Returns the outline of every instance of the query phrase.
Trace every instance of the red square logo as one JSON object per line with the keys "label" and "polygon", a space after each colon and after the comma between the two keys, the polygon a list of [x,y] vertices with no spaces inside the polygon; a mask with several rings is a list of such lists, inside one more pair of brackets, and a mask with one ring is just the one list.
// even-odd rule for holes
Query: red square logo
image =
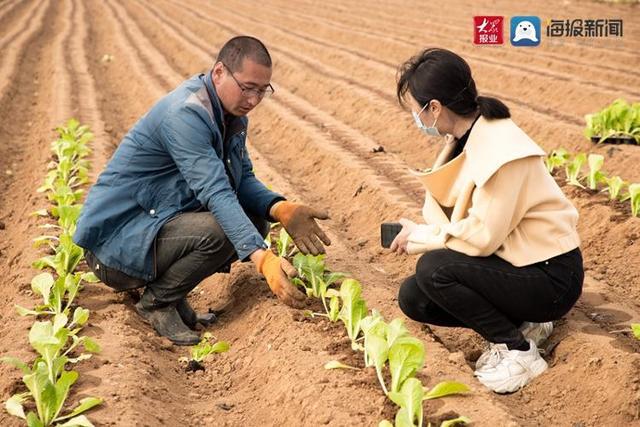
{"label": "red square logo", "polygon": [[502,45],[504,41],[503,36],[503,26],[504,16],[474,16],[474,44],[479,45]]}

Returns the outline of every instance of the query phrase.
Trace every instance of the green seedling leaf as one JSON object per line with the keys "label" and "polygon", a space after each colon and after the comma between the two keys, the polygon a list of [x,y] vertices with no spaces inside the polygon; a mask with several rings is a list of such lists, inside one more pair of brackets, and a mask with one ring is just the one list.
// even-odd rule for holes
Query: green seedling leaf
{"label": "green seedling leaf", "polygon": [[388,324],[387,342],[390,347],[395,343],[397,339],[401,337],[408,336],[409,332],[404,325],[403,321],[399,318],[395,318]]}
{"label": "green seedling leaf", "polygon": [[19,369],[24,373],[22,374],[27,374],[31,372],[31,370],[28,366],[28,365],[23,362],[19,359],[14,357],[9,356],[5,356],[5,357],[0,358],[0,361],[7,364],[11,365]]}
{"label": "green seedling leaf", "polygon": [[61,410],[68,396],[69,391],[71,387],[76,381],[78,377],[78,373],[75,371],[64,371],[60,374],[60,378],[56,381],[55,386],[55,405],[50,410],[47,419],[53,420],[57,417]]}
{"label": "green seedling leaf", "polygon": [[640,213],[640,183],[629,184],[628,188],[629,196],[631,207],[632,216],[637,217]]}
{"label": "green seedling leaf", "polygon": [[567,178],[567,182],[571,185],[577,186],[581,188],[585,188],[580,182],[580,175],[582,166],[587,160],[586,153],[578,153],[574,158],[565,168]]}
{"label": "green seedling leaf", "polygon": [[66,419],[73,418],[69,422],[63,425],[76,425],[74,424],[69,424],[74,421],[73,417],[76,417],[82,413],[90,409],[103,403],[102,399],[94,397],[88,397],[80,400],[80,404],[70,413],[64,416],[58,418],[53,421],[58,422]]}
{"label": "green seedling leaf", "polygon": [[396,414],[395,421],[395,427],[416,427],[412,420],[412,417],[407,408],[401,407]]}
{"label": "green seedling leaf", "polygon": [[398,392],[390,392],[389,397],[391,400],[403,409],[410,418],[410,424],[412,427],[416,421],[419,426],[422,426],[423,414],[423,409],[422,404],[424,393],[422,384],[417,378],[408,378],[403,384],[401,390]]}
{"label": "green seedling leaf", "polygon": [[552,173],[555,168],[564,166],[568,160],[570,156],[568,152],[564,148],[560,148],[552,151],[549,156],[545,158],[545,163],[549,172]]}
{"label": "green seedling leaf", "polygon": [[276,241],[276,246],[277,252],[279,257],[286,257],[290,252],[294,244],[292,239],[285,229],[281,228],[279,235],[279,237]]}
{"label": "green seedling leaf", "polygon": [[90,338],[85,336],[83,340],[82,344],[85,350],[91,353],[99,353],[101,350],[101,348],[97,342]]}
{"label": "green seedling leaf", "polygon": [[24,412],[23,404],[30,393],[21,393],[19,394],[15,394],[8,399],[5,404],[5,408],[9,414],[26,420],[26,416]]}
{"label": "green seedling leaf", "polygon": [[622,180],[619,176],[614,176],[610,178],[604,178],[605,183],[607,184],[607,189],[604,191],[608,191],[610,199],[613,200],[617,199],[623,186],[627,184],[626,182]]}
{"label": "green seedling leaf", "polygon": [[585,116],[587,126],[585,130],[585,134],[588,138],[595,137],[599,137],[599,143],[603,142],[607,139],[612,137],[629,136],[635,139],[637,143],[640,142],[640,124],[639,111],[635,104],[631,105],[623,99],[616,99],[614,102],[597,113]]}
{"label": "green seedling leaf", "polygon": [[81,280],[90,283],[99,283],[100,281],[100,279],[92,272],[86,272],[88,273],[83,273],[81,276]]}
{"label": "green seedling leaf", "polygon": [[84,415],[80,415],[80,416],[75,417],[66,422],[62,424],[58,424],[57,427],[94,427],[94,426]]}
{"label": "green seedling leaf", "polygon": [[597,189],[597,184],[604,180],[604,174],[600,171],[603,165],[604,161],[604,156],[597,154],[589,154],[588,159],[589,170],[588,181],[588,185],[590,189],[595,190]]}
{"label": "green seedling leaf", "polygon": [[424,361],[424,346],[422,342],[416,338],[409,336],[405,336],[397,339],[389,350],[389,365],[392,381],[391,391],[395,392],[399,391],[402,385],[407,378],[414,376],[417,371],[422,368]]}
{"label": "green seedling leaf", "polygon": [[37,316],[43,314],[50,314],[52,313],[48,311],[32,310],[25,308],[16,304],[14,306],[16,310],[19,315],[24,317],[25,316],[32,315]]}
{"label": "green seedling leaf", "polygon": [[[389,347],[386,340],[384,328],[378,327],[372,327],[365,335],[365,342],[364,346],[368,361],[374,365],[378,379],[385,394],[388,394],[388,390],[385,383],[382,373],[382,371],[389,356]],[[380,321],[379,325],[385,323]]]}
{"label": "green seedling leaf", "polygon": [[38,415],[33,412],[29,412],[27,415],[27,419],[26,419],[28,427],[45,427],[45,426],[42,421],[38,418]]}
{"label": "green seedling leaf", "polygon": [[192,359],[195,361],[200,362],[204,361],[205,358],[211,354],[225,352],[229,350],[230,346],[228,342],[222,341],[212,344],[212,341],[215,339],[211,333],[206,332],[199,343],[192,347],[191,352]]}
{"label": "green seedling leaf", "polygon": [[336,360],[334,360],[327,362],[324,366],[324,368],[328,370],[331,369],[343,369],[360,370],[359,368],[344,364]]}
{"label": "green seedling leaf", "polygon": [[72,323],[75,325],[80,326],[84,325],[88,320],[89,318],[90,311],[81,307],[77,307],[74,312],[73,317]]}
{"label": "green seedling leaf", "polygon": [[465,416],[461,416],[459,417],[454,419],[443,421],[440,426],[441,427],[453,427],[457,426],[461,424],[467,424],[471,423],[471,419]]}
{"label": "green seedling leaf", "polygon": [[392,423],[387,420],[384,420],[379,423],[378,427],[394,427]]}
{"label": "green seedling leaf", "polygon": [[453,381],[445,381],[439,383],[426,393],[423,400],[427,400],[439,398],[455,394],[458,394],[470,392],[470,390],[468,386],[462,383]]}
{"label": "green seedling leaf", "polygon": [[339,314],[340,310],[340,300],[338,296],[331,296],[330,300],[328,316],[331,322],[336,322],[338,319]]}
{"label": "green seedling leaf", "polygon": [[633,333],[635,337],[635,338],[640,340],[640,324],[632,324],[631,327]]}
{"label": "green seedling leaf", "polygon": [[54,282],[54,277],[49,273],[42,273],[37,275],[32,279],[31,283],[31,287],[34,292],[42,296],[44,305],[48,305],[50,302],[51,289],[52,289]]}
{"label": "green seedling leaf", "polygon": [[343,281],[340,290],[340,297],[342,301],[342,307],[338,316],[342,320],[346,327],[348,335],[352,342],[352,348],[359,348],[356,343],[360,329],[361,320],[366,317],[367,310],[365,301],[361,297],[361,286],[359,282],[353,279],[347,279]]}

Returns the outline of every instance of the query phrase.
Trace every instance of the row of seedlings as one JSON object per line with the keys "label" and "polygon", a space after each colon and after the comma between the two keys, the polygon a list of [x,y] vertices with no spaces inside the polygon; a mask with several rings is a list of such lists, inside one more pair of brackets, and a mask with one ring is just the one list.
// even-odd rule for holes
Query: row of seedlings
{"label": "row of seedlings", "polygon": [[[624,180],[619,175],[609,176],[602,170],[604,163],[604,156],[597,154],[587,154],[582,152],[573,155],[563,148],[560,148],[553,151],[545,160],[547,168],[551,174],[557,168],[564,167],[565,174],[567,183],[585,189],[607,192],[611,200],[617,200],[621,202],[629,201],[631,215],[637,218],[640,214],[640,183],[630,183]],[[587,174],[584,173],[583,168],[586,163],[589,169]]]}
{"label": "row of seedlings", "polygon": [[[557,168],[564,167],[565,174],[567,183],[584,189],[587,188],[592,191],[608,192],[610,200],[616,200],[622,202],[629,201],[631,214],[634,218],[640,216],[640,183],[629,183],[625,181],[618,175],[608,177],[602,169],[604,162],[604,156],[597,154],[592,154],[578,153],[572,156],[565,148],[560,148],[553,151],[545,160],[548,171],[551,173]],[[640,324],[632,324],[631,328],[634,335],[637,339],[640,339]],[[587,163],[589,170],[587,175],[584,175],[582,170],[585,163]],[[586,181],[587,187],[582,184]]]}
{"label": "row of seedlings", "polygon": [[89,318],[89,310],[77,305],[76,299],[85,282],[98,282],[94,274],[75,270],[84,256],[82,249],[73,243],[72,239],[81,208],[82,188],[88,181],[89,162],[86,158],[90,152],[88,144],[94,137],[87,126],[81,126],[78,121],[71,119],[63,126],[56,128],[59,137],[50,144],[53,155],[44,184],[36,191],[46,194],[51,204],[50,208],[37,211],[35,215],[55,220],[39,226],[47,232],[34,240],[34,246],[47,246],[49,254],[35,261],[32,266],[41,270],[49,270],[36,275],[31,282],[31,290],[42,299],[31,309],[16,305],[16,309],[21,316],[33,316],[34,322],[29,331],[28,340],[38,357],[30,365],[14,357],[3,357],[2,361],[20,369],[23,374],[22,380],[27,391],[17,393],[8,399],[5,406],[9,413],[24,420],[29,427],[43,427],[56,425],[61,427],[82,426],[93,426],[84,412],[102,403],[102,399],[95,397],[82,398],[74,408],[70,408],[67,400],[71,388],[78,378],[78,372],[72,369],[74,365],[100,351],[98,344],[89,337],[79,335]]}
{"label": "row of seedlings", "polygon": [[[415,376],[424,366],[425,349],[422,341],[410,335],[402,320],[397,318],[388,323],[376,309],[368,311],[366,302],[361,295],[361,284],[355,279],[346,277],[344,273],[332,272],[325,267],[324,255],[304,255],[298,252],[290,236],[282,227],[274,244],[278,256],[291,259],[299,277],[292,278],[292,282],[304,289],[308,297],[312,297],[321,300],[325,313],[306,312],[306,316],[320,316],[328,318],[332,322],[341,321],[344,325],[353,350],[363,352],[365,366],[374,368],[381,387],[386,396],[399,407],[395,419],[395,427],[423,427],[423,401],[470,391],[467,386],[458,382],[442,382],[429,390]],[[466,416],[442,422],[441,427],[459,425],[471,422]],[[324,366],[328,369],[338,368],[359,369],[332,360]],[[380,422],[380,427],[394,426],[387,420]]]}

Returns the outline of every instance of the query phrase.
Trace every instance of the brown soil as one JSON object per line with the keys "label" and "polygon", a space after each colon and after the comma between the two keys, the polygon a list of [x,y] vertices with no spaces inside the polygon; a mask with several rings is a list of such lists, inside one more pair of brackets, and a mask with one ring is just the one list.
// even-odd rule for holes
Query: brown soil
{"label": "brown soil", "polygon": [[[397,287],[414,266],[414,258],[399,258],[379,248],[379,223],[403,216],[418,218],[422,195],[421,186],[406,169],[430,165],[438,149],[437,141],[421,138],[408,114],[394,100],[395,68],[424,45],[450,47],[469,60],[481,91],[505,99],[516,121],[547,150],[562,147],[605,155],[605,171],[640,182],[640,146],[595,146],[582,135],[583,115],[598,110],[619,96],[638,102],[640,94],[638,6],[581,2],[540,1],[528,13],[552,18],[624,17],[625,39],[582,43],[578,39],[532,49],[474,47],[471,42],[471,16],[492,11],[508,16],[523,12],[514,2],[457,0],[441,7],[414,1],[326,2],[270,0],[261,3],[232,0],[213,5],[193,0],[177,3],[161,0],[84,2],[79,0],[0,1],[0,259],[4,304],[0,309],[0,354],[32,359],[26,336],[31,320],[17,317],[13,304],[31,305],[31,262],[40,255],[30,241],[39,234],[38,220],[28,214],[47,203],[35,190],[45,176],[53,127],[72,115],[91,126],[96,135],[94,161],[97,175],[128,128],[159,98],[186,77],[207,69],[224,41],[234,34],[249,33],[264,40],[273,53],[276,94],[251,114],[250,149],[258,176],[289,198],[330,209],[332,219],[324,224],[333,241],[327,261],[333,270],[347,272],[363,283],[366,301],[389,318],[401,316],[396,300]],[[78,366],[81,375],[70,401],[92,394],[105,398],[105,404],[88,415],[98,425],[202,425],[373,426],[396,411],[383,396],[373,370],[324,371],[323,364],[333,359],[362,368],[361,354],[352,352],[342,327],[321,319],[306,319],[277,301],[251,264],[237,264],[230,274],[216,274],[197,287],[190,300],[200,309],[226,307],[219,323],[209,329],[216,337],[231,342],[231,351],[205,361],[206,370],[187,373],[178,360],[188,349],[172,346],[141,322],[133,310],[131,296],[115,294],[102,284],[87,286],[79,302],[93,312],[86,332],[100,342],[104,352]],[[465,382],[474,390],[470,395],[426,402],[425,413],[433,420],[445,414],[464,414],[479,426],[640,426],[640,345],[625,331],[631,322],[640,322],[640,220],[629,216],[628,206],[608,202],[606,194],[594,194],[565,185],[557,178],[582,215],[579,227],[587,272],[584,294],[573,311],[558,323],[547,347],[548,371],[523,390],[505,397],[488,392],[473,378],[471,365],[484,344],[475,333],[459,329],[427,328],[407,320],[410,331],[426,342],[426,366],[418,376],[428,387],[446,379]],[[20,388],[20,376],[15,369],[0,364],[0,397],[3,401]],[[0,426],[20,425],[15,418],[1,412]],[[104,54],[113,55],[113,62],[100,61]]]}

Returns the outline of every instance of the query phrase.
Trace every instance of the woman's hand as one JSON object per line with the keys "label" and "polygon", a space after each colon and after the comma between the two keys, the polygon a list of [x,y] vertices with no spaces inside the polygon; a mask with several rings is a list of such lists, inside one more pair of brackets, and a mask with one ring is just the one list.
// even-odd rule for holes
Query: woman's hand
{"label": "woman's hand", "polygon": [[417,224],[405,218],[400,218],[399,222],[403,227],[400,233],[396,237],[393,241],[390,246],[390,250],[399,254],[407,253],[407,249],[408,237],[410,233],[414,230]]}

